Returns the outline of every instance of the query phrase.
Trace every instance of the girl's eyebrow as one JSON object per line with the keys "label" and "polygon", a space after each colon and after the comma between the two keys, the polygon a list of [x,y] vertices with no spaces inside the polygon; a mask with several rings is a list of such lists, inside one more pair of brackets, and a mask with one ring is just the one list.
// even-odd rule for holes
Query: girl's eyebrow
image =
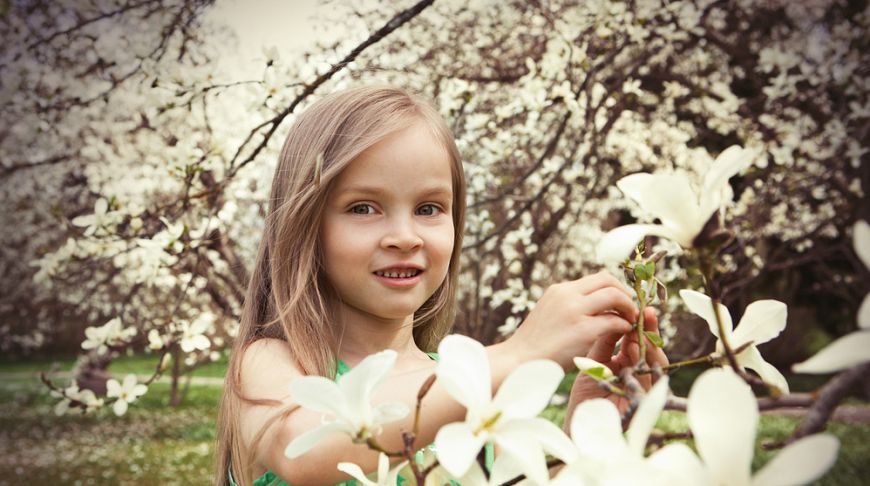
{"label": "girl's eyebrow", "polygon": [[[340,192],[344,194],[356,194],[367,195],[382,196],[389,192],[386,188],[374,186],[352,185],[345,188],[341,188]],[[418,193],[422,197],[446,196],[450,197],[453,193],[453,188],[449,185],[442,185],[438,184],[425,188]]]}

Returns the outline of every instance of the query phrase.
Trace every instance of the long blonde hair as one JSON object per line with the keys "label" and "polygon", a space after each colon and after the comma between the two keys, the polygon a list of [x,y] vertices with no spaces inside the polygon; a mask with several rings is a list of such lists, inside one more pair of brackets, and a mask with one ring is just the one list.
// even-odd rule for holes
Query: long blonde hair
{"label": "long blonde hair", "polygon": [[291,407],[275,415],[258,433],[249,447],[245,447],[238,427],[242,403],[280,405],[274,401],[244,397],[241,392],[240,374],[241,358],[248,345],[261,338],[275,338],[285,341],[300,371],[309,375],[334,376],[337,362],[337,332],[334,313],[336,296],[324,276],[319,240],[321,218],[331,188],[338,175],[363,151],[385,137],[410,126],[415,120],[424,120],[448,152],[452,164],[454,244],[446,279],[415,313],[413,335],[418,346],[425,351],[433,351],[452,325],[456,310],[455,294],[458,278],[465,208],[465,182],[459,154],[448,126],[429,100],[403,89],[383,86],[365,86],[331,94],[314,103],[298,116],[286,139],[275,171],[265,228],[244,303],[238,336],[235,340],[226,376],[218,423],[215,485],[224,486],[228,483],[227,473],[232,457],[234,480],[241,485],[250,485],[257,444],[271,425],[292,411]]}

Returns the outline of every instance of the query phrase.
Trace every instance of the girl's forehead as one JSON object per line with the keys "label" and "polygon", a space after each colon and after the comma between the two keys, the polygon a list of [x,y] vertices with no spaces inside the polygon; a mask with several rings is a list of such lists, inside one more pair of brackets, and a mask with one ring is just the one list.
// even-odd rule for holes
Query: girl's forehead
{"label": "girl's forehead", "polygon": [[394,179],[396,175],[405,175],[407,185],[423,181],[446,181],[448,186],[452,188],[453,182],[454,161],[449,150],[428,123],[417,119],[407,127],[389,134],[363,151],[346,165],[337,178],[337,186],[346,186],[364,180],[371,184],[385,178]]}

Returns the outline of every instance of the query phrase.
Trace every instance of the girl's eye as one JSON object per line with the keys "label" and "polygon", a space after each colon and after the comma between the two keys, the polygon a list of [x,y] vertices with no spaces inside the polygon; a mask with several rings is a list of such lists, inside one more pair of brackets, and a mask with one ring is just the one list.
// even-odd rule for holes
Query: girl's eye
{"label": "girl's eye", "polygon": [[418,214],[425,216],[433,216],[439,213],[441,210],[439,207],[433,204],[426,204],[421,206],[417,210]]}
{"label": "girl's eye", "polygon": [[375,210],[371,205],[367,204],[358,204],[350,207],[350,213],[360,215],[365,215],[374,214]]}

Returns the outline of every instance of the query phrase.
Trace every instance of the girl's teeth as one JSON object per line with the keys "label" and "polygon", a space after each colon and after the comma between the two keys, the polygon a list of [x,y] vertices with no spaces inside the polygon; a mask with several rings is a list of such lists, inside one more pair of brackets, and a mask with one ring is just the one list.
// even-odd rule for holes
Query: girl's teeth
{"label": "girl's teeth", "polygon": [[411,271],[395,272],[383,272],[381,271],[375,272],[380,276],[391,278],[407,278],[417,275],[416,269]]}

